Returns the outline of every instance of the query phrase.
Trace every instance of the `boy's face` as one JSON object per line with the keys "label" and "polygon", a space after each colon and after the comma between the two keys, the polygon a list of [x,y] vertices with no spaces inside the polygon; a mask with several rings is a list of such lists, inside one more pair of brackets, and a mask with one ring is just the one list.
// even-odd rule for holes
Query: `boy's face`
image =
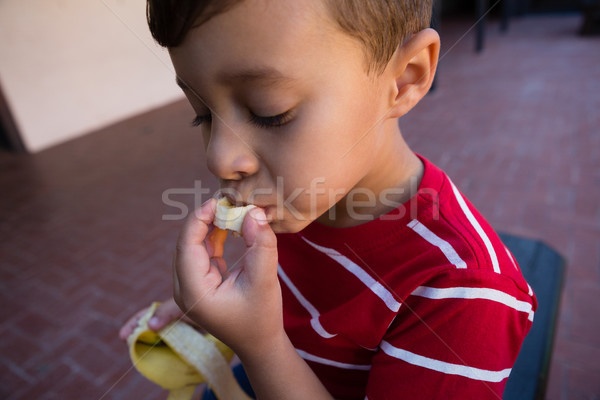
{"label": "boy's face", "polygon": [[385,76],[366,75],[364,50],[357,41],[339,30],[336,24],[328,15],[321,0],[302,1],[292,0],[246,0],[190,31],[181,45],[169,51],[179,80],[187,86],[184,91],[199,118],[199,128],[205,141],[208,168],[220,179],[223,188],[231,189],[239,203],[252,203],[264,208],[275,232],[294,232],[302,229],[322,214],[324,222],[336,226],[336,221],[328,220],[328,210],[354,188],[374,189],[386,183],[376,165],[382,161],[379,156],[386,143],[383,137],[385,115],[389,104],[386,94],[391,83]]}

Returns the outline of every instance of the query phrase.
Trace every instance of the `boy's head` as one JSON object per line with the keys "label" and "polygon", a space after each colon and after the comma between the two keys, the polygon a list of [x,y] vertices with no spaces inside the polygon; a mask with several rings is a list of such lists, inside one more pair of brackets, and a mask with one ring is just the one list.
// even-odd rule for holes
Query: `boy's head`
{"label": "boy's head", "polygon": [[[381,71],[390,59],[400,44],[411,35],[429,27],[433,0],[325,0],[323,2],[331,18],[337,22],[339,28],[361,42],[365,51],[366,60],[369,70]],[[155,40],[161,45],[168,48],[176,47],[181,44],[188,31],[245,0],[147,0],[147,16],[150,30]]]}
{"label": "boy's head", "polygon": [[434,74],[439,48],[437,33],[427,29],[431,9],[423,1],[311,0],[238,0],[220,1],[148,0],[148,12],[150,27],[156,39],[169,50],[180,85],[197,115],[195,122],[204,138],[208,166],[238,203],[252,203],[264,208],[276,232],[300,231],[313,220],[336,226],[356,225],[388,211],[392,202],[404,199],[402,193],[389,195],[388,189],[401,187],[415,172],[414,154],[408,151],[397,126],[397,119],[415,105],[429,89]]}

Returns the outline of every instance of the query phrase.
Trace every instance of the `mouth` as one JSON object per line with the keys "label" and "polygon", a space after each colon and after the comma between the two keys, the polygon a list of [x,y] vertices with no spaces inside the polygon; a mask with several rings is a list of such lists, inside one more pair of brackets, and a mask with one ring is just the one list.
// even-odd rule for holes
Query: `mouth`
{"label": "mouth", "polygon": [[249,203],[236,199],[236,198],[233,194],[225,192],[220,192],[214,197],[218,200],[225,198],[231,206],[232,207],[244,207],[248,205],[249,205]]}
{"label": "mouth", "polygon": [[[240,191],[236,190],[226,187],[222,187],[216,194],[215,198],[218,200],[224,198],[230,203],[232,207],[245,207],[251,205],[264,209],[269,208],[272,199],[262,196],[254,196],[252,191],[248,196],[244,196]],[[260,199],[255,197],[263,197]]]}

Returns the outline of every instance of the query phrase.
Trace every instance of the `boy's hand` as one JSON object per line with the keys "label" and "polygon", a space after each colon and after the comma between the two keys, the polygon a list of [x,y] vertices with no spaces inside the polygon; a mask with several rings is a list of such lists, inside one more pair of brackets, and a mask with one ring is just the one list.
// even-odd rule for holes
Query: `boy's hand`
{"label": "boy's hand", "polygon": [[211,231],[216,209],[216,202],[213,198],[196,210],[186,221],[178,241],[174,259],[174,298],[178,305],[193,320],[233,349],[238,354],[254,355],[263,350],[268,349],[274,339],[279,339],[284,335],[283,324],[281,292],[277,275],[277,255],[276,238],[262,210],[258,208],[251,210],[245,218],[243,226],[243,237],[247,248],[244,257],[228,271],[226,263],[220,254],[215,254],[214,247],[207,237]]}
{"label": "boy's hand", "polygon": [[[184,321],[189,323],[191,321],[183,316],[183,313],[172,298],[160,304],[154,313],[153,317],[148,322],[148,327],[154,331],[159,331],[171,322],[182,319]],[[137,326],[139,320],[146,312],[149,308],[145,308],[138,312],[129,319],[122,327],[119,332],[119,338],[125,342]]]}

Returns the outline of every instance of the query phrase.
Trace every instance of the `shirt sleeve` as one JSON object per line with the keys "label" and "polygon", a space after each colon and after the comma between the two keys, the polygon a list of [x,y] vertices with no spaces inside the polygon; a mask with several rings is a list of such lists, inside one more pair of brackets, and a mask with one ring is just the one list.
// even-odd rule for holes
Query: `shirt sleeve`
{"label": "shirt sleeve", "polygon": [[487,270],[452,270],[418,287],[406,298],[373,358],[367,389],[367,398],[371,400],[396,399],[400,398],[413,399],[502,399],[503,390],[524,338],[531,326],[536,305],[533,293],[525,293],[508,277]]}

